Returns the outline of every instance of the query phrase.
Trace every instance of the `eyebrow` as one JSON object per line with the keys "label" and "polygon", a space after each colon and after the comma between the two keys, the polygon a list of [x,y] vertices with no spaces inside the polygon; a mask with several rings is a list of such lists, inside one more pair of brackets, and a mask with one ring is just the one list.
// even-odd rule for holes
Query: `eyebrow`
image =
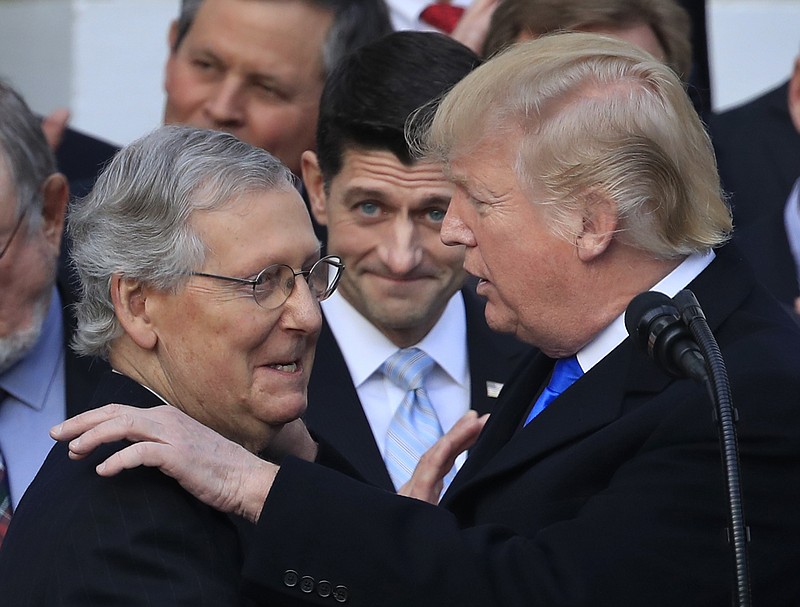
{"label": "eyebrow", "polygon": [[[378,201],[383,201],[387,200],[386,193],[378,189],[360,186],[346,187],[343,193],[343,200],[348,203],[360,198],[375,199]],[[418,206],[424,206],[432,204],[449,204],[451,196],[445,195],[433,194],[423,198]]]}

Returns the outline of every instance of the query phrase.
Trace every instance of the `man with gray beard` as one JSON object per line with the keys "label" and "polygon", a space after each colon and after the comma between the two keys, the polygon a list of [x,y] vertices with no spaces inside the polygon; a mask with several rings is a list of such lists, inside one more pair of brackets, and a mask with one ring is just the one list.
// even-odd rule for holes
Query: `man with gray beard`
{"label": "man with gray beard", "polygon": [[[101,366],[90,358],[79,359],[66,346],[72,334],[71,297],[67,285],[57,280],[56,271],[61,242],[68,191],[66,178],[56,171],[54,160],[40,127],[40,122],[17,93],[0,82],[0,448],[0,504],[5,496],[10,497],[5,508],[0,505],[0,516],[9,514],[35,475],[53,444],[47,430],[54,423],[85,409]],[[0,525],[0,543],[4,536]]]}

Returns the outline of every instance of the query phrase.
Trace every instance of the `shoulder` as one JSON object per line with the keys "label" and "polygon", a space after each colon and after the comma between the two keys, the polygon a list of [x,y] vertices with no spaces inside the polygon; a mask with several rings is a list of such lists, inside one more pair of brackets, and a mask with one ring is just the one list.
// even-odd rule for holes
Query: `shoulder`
{"label": "shoulder", "polygon": [[230,519],[200,503],[157,469],[137,468],[109,478],[100,477],[95,470],[97,464],[127,443],[121,442],[103,446],[85,460],[71,461],[63,444],[56,445],[20,504],[3,548],[12,571],[26,572],[23,578],[3,581],[10,593],[21,592],[20,585],[39,587],[45,602],[58,595],[65,605],[82,605],[90,596],[104,596],[121,604],[135,604],[143,592],[158,603],[160,597],[186,596],[195,598],[194,604],[235,604],[239,580],[240,549],[236,529]]}

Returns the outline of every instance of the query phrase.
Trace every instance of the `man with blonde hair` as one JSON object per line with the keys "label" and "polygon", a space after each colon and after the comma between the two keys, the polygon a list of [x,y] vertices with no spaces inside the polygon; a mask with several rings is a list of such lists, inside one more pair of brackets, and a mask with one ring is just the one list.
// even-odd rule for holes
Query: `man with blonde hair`
{"label": "man with blonde hair", "polygon": [[[165,408],[142,413],[117,406],[89,413],[56,429],[59,439],[73,438],[72,453],[80,457],[99,443],[124,435],[141,442],[108,458],[101,474],[143,464],[160,467],[215,507],[242,513],[258,524],[243,570],[247,582],[278,602],[311,603],[314,589],[334,585],[351,606],[618,606],[730,605],[735,583],[725,531],[727,512],[717,432],[704,385],[665,374],[637,350],[623,327],[625,310],[636,294],[653,289],[672,297],[688,286],[701,303],[725,360],[737,411],[753,599],[757,605],[795,605],[800,599],[794,568],[800,559],[800,527],[795,512],[800,493],[796,472],[800,464],[797,416],[800,404],[800,331],[758,284],[748,266],[725,243],[731,228],[730,214],[721,196],[711,145],[676,73],[625,42],[586,33],[542,37],[490,60],[458,83],[439,105],[424,143],[429,157],[443,162],[456,188],[441,229],[443,242],[466,247],[464,267],[478,278],[490,327],[513,334],[542,349],[519,367],[468,458],[438,506],[395,496],[352,482],[316,464],[289,457],[280,467],[237,452],[208,432],[202,434],[203,456],[183,446],[191,435],[180,416]],[[454,432],[425,455],[412,480],[411,494],[430,501],[440,475],[467,433]]]}

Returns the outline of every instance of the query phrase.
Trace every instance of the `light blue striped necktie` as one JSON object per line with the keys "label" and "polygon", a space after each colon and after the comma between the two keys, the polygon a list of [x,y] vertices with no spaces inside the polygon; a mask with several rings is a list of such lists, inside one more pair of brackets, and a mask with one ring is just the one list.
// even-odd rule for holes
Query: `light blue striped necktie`
{"label": "light blue striped necktie", "polygon": [[[425,379],[435,365],[435,361],[417,347],[400,350],[388,358],[380,369],[386,377],[406,393],[391,421],[386,438],[384,457],[387,469],[397,490],[409,480],[421,456],[442,436],[443,432],[437,415],[430,401],[424,386]],[[454,474],[452,469],[445,480],[446,487]]]}
{"label": "light blue striped necktie", "polygon": [[529,423],[548,406],[563,392],[582,376],[584,373],[579,364],[576,356],[557,360],[554,367],[549,383],[541,393],[525,421],[525,426]]}

